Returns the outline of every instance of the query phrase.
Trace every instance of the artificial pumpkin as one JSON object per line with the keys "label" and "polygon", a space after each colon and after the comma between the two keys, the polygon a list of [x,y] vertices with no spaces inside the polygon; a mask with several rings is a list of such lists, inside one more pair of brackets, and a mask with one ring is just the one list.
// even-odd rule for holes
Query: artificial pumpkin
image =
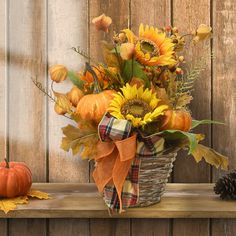
{"label": "artificial pumpkin", "polygon": [[163,130],[168,130],[166,129],[174,130],[189,131],[191,127],[192,120],[191,116],[189,112],[185,110],[167,110],[165,112],[161,127],[160,129]]}
{"label": "artificial pumpkin", "polygon": [[98,124],[107,110],[110,103],[113,98],[114,91],[112,90],[105,90],[101,92],[96,94],[89,94],[82,97],[79,102],[77,106],[76,112],[81,116],[81,118],[85,120],[93,121]]}
{"label": "artificial pumpkin", "polygon": [[4,197],[11,198],[19,196],[25,196],[30,189],[32,184],[32,174],[30,170],[26,165],[25,163],[19,162],[8,162],[5,158],[5,162],[0,162],[0,197]]}

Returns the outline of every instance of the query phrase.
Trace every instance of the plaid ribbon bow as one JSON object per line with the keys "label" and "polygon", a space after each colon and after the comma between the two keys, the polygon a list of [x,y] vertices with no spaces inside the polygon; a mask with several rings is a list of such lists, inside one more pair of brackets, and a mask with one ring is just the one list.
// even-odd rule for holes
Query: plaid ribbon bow
{"label": "plaid ribbon bow", "polygon": [[98,126],[100,140],[97,147],[98,153],[96,159],[96,167],[93,173],[94,179],[99,191],[103,193],[105,202],[109,208],[121,211],[126,208],[136,205],[138,202],[138,196],[139,188],[138,183],[140,162],[140,158],[157,156],[158,152],[162,151],[164,147],[164,139],[156,135],[144,137],[140,134],[135,134],[131,136],[132,126],[131,122],[114,118],[108,113],[106,113]]}
{"label": "plaid ribbon bow", "polygon": [[97,156],[95,157],[96,163],[95,169],[93,173],[93,177],[97,186],[99,191],[102,192],[105,186],[109,184],[113,184],[116,190],[119,199],[120,211],[122,211],[122,203],[121,194],[124,183],[129,171],[132,161],[135,157],[136,147],[136,134],[130,136],[132,127],[130,122],[126,120],[119,120],[111,116],[107,113],[103,118],[98,127],[100,140],[97,145]]}

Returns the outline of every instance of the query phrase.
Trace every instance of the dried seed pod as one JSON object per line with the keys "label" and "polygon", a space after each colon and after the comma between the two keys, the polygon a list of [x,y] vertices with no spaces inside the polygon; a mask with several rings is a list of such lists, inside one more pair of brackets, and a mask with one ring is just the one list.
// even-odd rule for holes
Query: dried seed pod
{"label": "dried seed pod", "polygon": [[57,83],[59,83],[63,81],[67,78],[68,71],[66,67],[62,65],[55,65],[49,68],[49,72],[51,80],[52,80]]}
{"label": "dried seed pod", "polygon": [[67,97],[74,107],[76,107],[79,101],[84,95],[83,93],[78,87],[74,86],[71,90],[71,91],[67,93]]}

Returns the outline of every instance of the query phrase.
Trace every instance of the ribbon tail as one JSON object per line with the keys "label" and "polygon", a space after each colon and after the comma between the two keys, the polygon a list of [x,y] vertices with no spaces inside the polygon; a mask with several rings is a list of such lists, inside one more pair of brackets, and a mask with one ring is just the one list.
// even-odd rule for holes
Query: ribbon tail
{"label": "ribbon tail", "polygon": [[[100,158],[101,155],[98,155],[98,158],[95,158],[97,161],[95,169],[93,172],[93,177],[99,191],[100,192],[102,192],[104,188],[112,179],[112,174],[113,168],[115,164],[118,153],[118,150],[114,147],[113,143],[109,148],[108,147],[109,151],[108,153],[107,150],[105,150],[107,146],[107,143],[105,143],[104,147],[103,152],[108,154],[109,155],[102,157],[104,158]],[[111,151],[112,149],[112,153]]]}
{"label": "ribbon tail", "polygon": [[120,214],[122,211],[122,196],[121,198],[122,190],[123,186],[126,178],[130,169],[131,163],[132,163],[132,159],[125,161],[120,161],[120,159],[121,158],[117,157],[115,165],[113,171],[112,176],[113,180],[117,193],[119,199],[120,207]]}

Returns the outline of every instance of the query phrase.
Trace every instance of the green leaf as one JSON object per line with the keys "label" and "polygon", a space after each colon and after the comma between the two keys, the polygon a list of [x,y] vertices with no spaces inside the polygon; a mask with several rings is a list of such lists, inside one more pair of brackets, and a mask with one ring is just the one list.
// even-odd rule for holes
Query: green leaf
{"label": "green leaf", "polygon": [[68,71],[68,76],[69,78],[75,86],[76,86],[80,89],[83,90],[83,87],[84,83],[75,72],[71,71]]}
{"label": "green leaf", "polygon": [[189,154],[193,153],[198,143],[197,136],[197,134],[186,132],[178,130],[165,130],[158,133],[157,134],[157,135],[161,135],[167,140],[176,140],[185,139],[187,138],[189,142],[188,144],[189,146]]}
{"label": "green leaf", "polygon": [[224,123],[218,121],[208,120],[199,120],[201,121],[197,120],[192,120],[192,124],[191,129],[193,129],[200,125],[205,124],[219,124],[223,125]]}
{"label": "green leaf", "polygon": [[122,73],[122,77],[124,78],[124,82],[126,83],[130,81],[133,78],[131,77],[136,77],[141,79],[144,80],[145,84],[146,87],[150,87],[150,82],[148,78],[142,69],[141,65],[136,61],[134,60],[126,60],[125,62],[124,60],[124,65]]}

